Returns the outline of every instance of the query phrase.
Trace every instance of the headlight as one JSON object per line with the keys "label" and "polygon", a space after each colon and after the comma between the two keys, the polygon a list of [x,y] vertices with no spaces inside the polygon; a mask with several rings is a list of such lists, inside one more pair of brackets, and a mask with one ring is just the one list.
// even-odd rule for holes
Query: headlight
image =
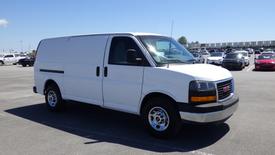
{"label": "headlight", "polygon": [[191,81],[189,85],[189,102],[192,103],[206,103],[215,102],[217,99],[216,94],[216,90],[215,83],[206,81]]}

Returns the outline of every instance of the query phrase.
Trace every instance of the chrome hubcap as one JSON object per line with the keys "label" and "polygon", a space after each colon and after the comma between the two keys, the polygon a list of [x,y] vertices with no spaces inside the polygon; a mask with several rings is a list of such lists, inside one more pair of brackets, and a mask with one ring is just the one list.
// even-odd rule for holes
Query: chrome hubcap
{"label": "chrome hubcap", "polygon": [[167,112],[163,108],[159,107],[156,107],[152,108],[149,112],[148,118],[149,124],[150,124],[152,128],[158,131],[163,131],[167,129],[169,125],[169,116]]}
{"label": "chrome hubcap", "polygon": [[48,103],[51,107],[55,107],[57,103],[57,96],[55,92],[51,90],[48,92],[47,101],[48,99]]}

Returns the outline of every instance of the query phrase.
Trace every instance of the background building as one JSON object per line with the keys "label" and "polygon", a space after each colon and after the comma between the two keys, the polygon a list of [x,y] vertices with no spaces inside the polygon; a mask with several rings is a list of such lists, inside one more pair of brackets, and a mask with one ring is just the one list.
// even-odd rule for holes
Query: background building
{"label": "background building", "polygon": [[275,40],[270,40],[272,41],[259,41],[241,42],[230,42],[212,43],[201,43],[195,42],[189,43],[188,42],[187,47],[191,49],[202,48],[226,48],[230,47],[235,48],[259,48],[263,47],[268,48],[275,48]]}

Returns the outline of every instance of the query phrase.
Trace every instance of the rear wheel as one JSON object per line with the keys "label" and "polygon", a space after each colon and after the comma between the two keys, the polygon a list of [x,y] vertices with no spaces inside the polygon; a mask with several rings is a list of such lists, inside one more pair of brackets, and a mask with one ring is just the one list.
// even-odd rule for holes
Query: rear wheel
{"label": "rear wheel", "polygon": [[0,61],[0,65],[4,65],[4,62],[2,61]]}
{"label": "rear wheel", "polygon": [[173,102],[168,99],[164,98],[154,98],[149,100],[143,108],[142,113],[142,117],[145,127],[149,132],[151,134],[156,137],[161,138],[168,138],[176,135],[179,131],[181,127],[181,121],[178,110],[176,108],[173,104]]}
{"label": "rear wheel", "polygon": [[46,104],[49,110],[54,111],[60,111],[62,108],[64,104],[63,100],[61,96],[60,90],[59,90],[58,86],[57,86],[53,84],[51,85],[49,85],[46,90],[45,94],[45,98]]}
{"label": "rear wheel", "polygon": [[23,67],[26,67],[26,64],[22,64]]}

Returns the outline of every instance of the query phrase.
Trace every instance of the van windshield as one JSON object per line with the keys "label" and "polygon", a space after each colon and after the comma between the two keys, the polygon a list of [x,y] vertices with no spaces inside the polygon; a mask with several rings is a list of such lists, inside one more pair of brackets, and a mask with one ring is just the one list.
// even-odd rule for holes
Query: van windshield
{"label": "van windshield", "polygon": [[194,58],[192,54],[175,40],[171,38],[162,36],[141,36],[139,37],[144,46],[146,47],[150,54],[153,58],[157,65],[161,65],[171,63],[192,63],[194,62]]}

